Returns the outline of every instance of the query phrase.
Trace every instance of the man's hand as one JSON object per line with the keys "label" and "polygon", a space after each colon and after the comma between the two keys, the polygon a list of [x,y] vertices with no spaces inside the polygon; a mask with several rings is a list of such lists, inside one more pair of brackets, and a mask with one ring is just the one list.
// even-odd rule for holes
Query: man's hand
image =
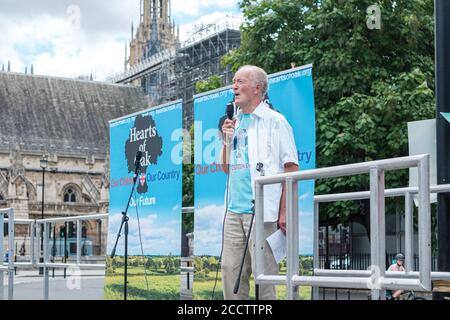
{"label": "man's hand", "polygon": [[286,235],[286,211],[284,206],[281,208],[280,209],[279,214],[278,225],[282,232]]}
{"label": "man's hand", "polygon": [[[278,225],[284,234],[286,234],[286,196],[285,183],[283,183],[282,186],[282,192],[280,202]],[[286,163],[284,166],[284,171],[285,173],[298,171],[299,168],[297,164],[293,163]]]}
{"label": "man's hand", "polygon": [[230,152],[231,149],[229,148],[234,134],[235,122],[237,120],[232,120],[226,119],[223,124],[222,127],[223,139],[222,160],[222,169],[227,175],[228,173],[228,167]]}
{"label": "man's hand", "polygon": [[222,129],[222,130],[224,137],[224,142],[228,145],[231,141],[232,138],[234,134],[235,122],[237,121],[235,120],[226,119],[223,124]]}

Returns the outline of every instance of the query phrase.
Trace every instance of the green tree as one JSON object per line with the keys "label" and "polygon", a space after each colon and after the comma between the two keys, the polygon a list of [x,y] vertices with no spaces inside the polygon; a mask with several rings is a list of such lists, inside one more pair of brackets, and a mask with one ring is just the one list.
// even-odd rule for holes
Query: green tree
{"label": "green tree", "polygon": [[[183,175],[182,186],[183,192],[182,203],[183,207],[190,207],[194,206],[194,172],[195,168],[194,163],[194,125],[189,130],[189,135],[185,136],[184,140],[183,149],[184,147],[183,154],[184,159],[183,164]],[[187,220],[183,219],[183,223],[185,224],[185,230],[192,230],[193,231],[193,217]],[[192,229],[191,228],[191,223],[192,225]]]}
{"label": "green tree", "polygon": [[197,94],[205,92],[219,88],[224,86],[222,79],[219,75],[213,75],[204,80],[197,81],[195,86],[197,90],[195,90]]}
{"label": "green tree", "polygon": [[198,256],[195,256],[194,259],[194,268],[195,270],[199,270],[203,269],[204,266],[202,257]]}
{"label": "green tree", "polygon": [[148,268],[152,269],[156,269],[155,266],[155,262],[153,258],[150,257],[146,259],[145,267],[146,266]]}
{"label": "green tree", "polygon": [[115,266],[113,262],[113,259],[109,256],[107,256],[106,259],[106,273],[107,275],[111,275],[115,274]]}
{"label": "green tree", "polygon": [[[377,2],[381,11],[382,30],[370,30],[367,26],[367,8],[375,2],[368,0],[242,0],[240,4],[245,22],[242,28],[241,46],[222,59],[222,64],[231,66],[233,71],[243,64],[256,64],[271,73],[289,68],[292,63],[299,65],[313,63],[317,134],[317,167],[325,167],[407,155],[407,137],[406,122],[434,117],[434,25],[432,0],[381,0]],[[339,202],[321,206],[321,220],[326,224],[344,223],[351,219],[363,223],[368,231],[368,201],[354,202]],[[364,176],[322,180],[316,181],[316,194],[368,190],[368,177]],[[407,185],[407,171],[400,171],[386,174],[386,184],[388,188]],[[400,207],[400,202],[394,202],[388,210]]]}
{"label": "green tree", "polygon": [[164,267],[166,274],[174,274],[176,270],[175,258],[170,254],[164,260]]}
{"label": "green tree", "polygon": [[204,265],[202,257],[198,256],[195,256],[193,266],[194,264],[194,275],[195,279],[204,279],[205,277],[204,269]]}
{"label": "green tree", "polygon": [[216,271],[217,269],[218,263],[218,259],[216,257],[210,256],[212,257],[208,257],[208,265],[209,265],[208,269],[211,271]]}
{"label": "green tree", "polygon": [[111,263],[114,268],[120,268],[124,266],[124,259],[121,257],[116,256],[113,260],[112,258],[112,263]]}

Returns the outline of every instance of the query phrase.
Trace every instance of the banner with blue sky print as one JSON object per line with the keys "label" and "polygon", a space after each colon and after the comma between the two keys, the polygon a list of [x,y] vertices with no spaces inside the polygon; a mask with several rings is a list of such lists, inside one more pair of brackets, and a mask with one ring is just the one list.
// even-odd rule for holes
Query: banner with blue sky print
{"label": "banner with blue sky print", "polygon": [[[195,131],[195,174],[194,253],[204,272],[196,271],[199,277],[194,278],[194,299],[210,298],[199,295],[201,290],[205,285],[197,284],[197,278],[201,281],[205,277],[202,273],[208,273],[210,278],[215,276],[215,267],[208,270],[203,266],[213,263],[200,262],[201,258],[205,259],[218,258],[221,250],[224,209],[224,198],[226,182],[226,176],[217,163],[222,144],[219,129],[221,125],[219,120],[224,117],[227,103],[233,100],[233,91],[231,86],[216,90],[195,96],[194,107]],[[299,157],[300,170],[314,169],[316,161],[315,115],[313,82],[312,75],[312,64],[269,75],[269,100],[275,109],[284,115],[292,127]],[[299,231],[300,235],[299,246],[299,253],[303,256],[313,256],[313,213],[314,181],[304,181],[299,183]],[[216,289],[219,298],[222,289]]]}
{"label": "banner with blue sky print", "polygon": [[114,260],[109,258],[119,230],[122,219],[122,213],[125,209],[132,189],[135,169],[135,158],[138,150],[142,152],[141,171],[137,178],[135,191],[131,199],[128,214],[129,220],[128,259],[128,299],[179,299],[180,275],[182,176],[182,105],[181,100],[150,109],[118,119],[110,121],[110,191],[107,263],[107,274],[105,282],[105,299],[122,299],[123,292],[124,252],[124,229],[119,240]]}

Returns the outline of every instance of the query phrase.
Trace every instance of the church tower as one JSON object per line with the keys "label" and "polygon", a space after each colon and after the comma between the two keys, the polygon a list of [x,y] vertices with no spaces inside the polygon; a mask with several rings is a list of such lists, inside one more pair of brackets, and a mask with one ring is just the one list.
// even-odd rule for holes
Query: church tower
{"label": "church tower", "polygon": [[175,48],[178,41],[178,35],[175,34],[177,30],[175,24],[171,20],[171,0],[140,0],[140,22],[135,35],[134,32],[134,27],[132,23],[131,30],[130,53],[128,64],[131,67],[137,64],[151,56],[163,50],[170,48]]}

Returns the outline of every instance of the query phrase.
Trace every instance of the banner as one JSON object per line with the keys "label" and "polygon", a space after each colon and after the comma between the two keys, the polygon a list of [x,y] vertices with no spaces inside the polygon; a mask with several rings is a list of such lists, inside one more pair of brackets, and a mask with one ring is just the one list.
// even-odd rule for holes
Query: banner
{"label": "banner", "polygon": [[[224,199],[226,180],[226,176],[216,162],[222,145],[219,135],[220,119],[224,116],[226,104],[233,99],[233,91],[231,86],[195,96],[194,107],[195,131],[195,179],[194,250],[195,256],[194,299],[210,299],[221,249],[224,211]],[[314,98],[312,74],[312,66],[308,65],[275,74],[269,76],[269,99],[275,109],[286,117],[293,129],[299,157],[300,170],[313,169],[316,161],[315,146],[315,121]],[[314,181],[304,181],[299,183],[299,232],[300,236],[299,247],[300,255],[307,256],[306,269],[310,269],[312,265],[313,243],[313,213]],[[219,285],[216,291],[216,297],[220,298],[223,294]],[[219,271],[219,284],[221,280]]]}
{"label": "banner", "polygon": [[[436,119],[429,119],[425,120],[407,122],[408,132],[408,147],[410,156],[425,154],[430,154],[429,173],[430,173],[429,177],[430,185],[437,185],[437,154],[436,131]],[[415,168],[409,168],[409,187],[418,187],[418,168],[414,167]],[[437,203],[437,194],[433,192],[430,196],[430,203]],[[413,199],[416,206],[418,207],[419,203],[418,195],[413,193]]]}
{"label": "banner", "polygon": [[117,246],[115,259],[110,258],[122,220],[122,213],[125,209],[132,189],[135,169],[134,161],[138,150],[143,153],[140,163],[142,170],[138,177],[134,194],[131,198],[128,212],[129,222],[128,253],[128,299],[179,299],[180,282],[181,219],[182,189],[182,105],[181,100],[118,119],[110,121],[110,192],[107,261],[107,269],[105,281],[105,299],[123,299],[124,247],[124,228]]}

